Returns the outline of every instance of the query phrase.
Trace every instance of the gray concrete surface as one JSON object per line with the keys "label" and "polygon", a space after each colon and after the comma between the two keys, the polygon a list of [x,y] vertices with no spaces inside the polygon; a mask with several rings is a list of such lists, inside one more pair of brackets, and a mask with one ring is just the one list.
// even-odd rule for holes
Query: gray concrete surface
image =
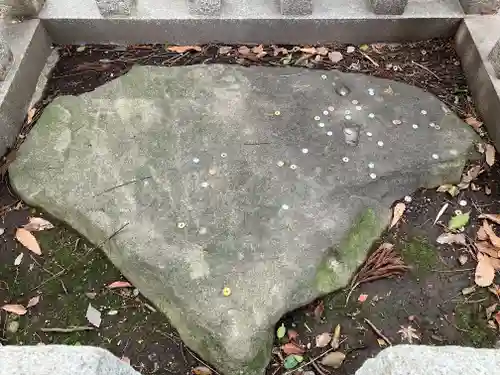
{"label": "gray concrete surface", "polygon": [[462,65],[468,81],[469,87],[472,93],[475,105],[482,117],[488,130],[490,135],[497,146],[500,146],[500,128],[499,124],[500,114],[500,79],[496,78],[494,68],[488,57],[499,37],[500,33],[500,15],[495,15],[491,16],[468,16],[460,27],[455,37],[456,49],[461,59]]}
{"label": "gray concrete surface", "polygon": [[87,346],[46,345],[28,346],[17,346],[10,345],[6,346],[0,346],[0,375],[115,375],[140,375],[134,369],[106,350],[100,348]]}
{"label": "gray concrete surface", "polygon": [[474,375],[489,375],[498,373],[500,366],[500,349],[484,349],[454,346],[399,345],[383,349],[375,358],[368,359],[354,375],[455,375],[459,374]]}
{"label": "gray concrete surface", "polygon": [[7,17],[11,17],[15,18],[22,17],[36,17],[37,15],[44,6],[45,0],[0,0],[0,18]]}
{"label": "gray concrete surface", "polygon": [[40,15],[49,33],[56,43],[116,43],[127,44],[152,42],[165,43],[191,44],[213,42],[236,43],[275,43],[298,44],[336,41],[356,44],[380,41],[395,41],[414,40],[453,35],[464,14],[458,0],[418,0],[410,1],[403,15],[375,15],[368,0],[313,0],[313,14],[302,16],[281,16],[278,2],[266,0],[235,0],[222,2],[220,16],[194,16],[190,13],[186,0],[142,0],[138,2],[136,15],[121,19],[106,19],[101,16],[94,0],[49,0]]}
{"label": "gray concrete surface", "polygon": [[123,17],[131,15],[135,9],[136,4],[136,0],[95,0],[99,10],[100,14],[104,17],[123,16]]}
{"label": "gray concrete surface", "polygon": [[462,6],[466,14],[493,14],[497,12],[500,7],[500,0],[460,0]]}
{"label": "gray concrete surface", "polygon": [[[67,223],[96,244],[102,244],[106,254],[135,286],[168,316],[185,343],[226,374],[261,375],[269,359],[275,325],[281,316],[345,285],[387,225],[393,201],[420,188],[458,182],[478,136],[435,97],[413,86],[363,75],[305,69],[246,67],[234,65],[196,65],[183,67],[135,67],[125,75],[83,95],[58,97],[46,108],[9,169],[12,185],[26,203],[39,207]],[[348,95],[338,95],[334,87],[345,87]],[[127,227],[107,241],[114,232],[128,222]],[[222,294],[225,287],[232,288],[229,296]]]}
{"label": "gray concrete surface", "polygon": [[374,14],[393,15],[402,15],[404,12],[408,3],[408,0],[370,0]]}
{"label": "gray concrete surface", "polygon": [[498,39],[488,56],[488,59],[492,65],[496,76],[496,78],[500,78],[500,39]]}
{"label": "gray concrete surface", "polygon": [[50,40],[42,26],[39,20],[31,20],[20,23],[10,23],[5,20],[0,23],[0,28],[12,50],[13,61],[9,71],[4,81],[0,83],[0,155],[4,155],[8,148],[13,145],[25,117],[40,73],[50,52]]}

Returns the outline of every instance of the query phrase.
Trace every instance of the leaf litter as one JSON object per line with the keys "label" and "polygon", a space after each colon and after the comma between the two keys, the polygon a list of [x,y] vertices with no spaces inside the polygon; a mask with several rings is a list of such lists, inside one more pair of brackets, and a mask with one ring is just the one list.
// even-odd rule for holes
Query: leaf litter
{"label": "leaf litter", "polygon": [[86,319],[94,326],[98,328],[100,327],[101,323],[101,312],[95,308],[90,304],[89,303],[86,314]]}
{"label": "leaf litter", "polygon": [[17,228],[15,236],[16,240],[29,250],[38,255],[41,255],[42,253],[41,249],[38,243],[38,242],[31,232],[23,228]]}
{"label": "leaf litter", "polygon": [[29,223],[23,226],[24,229],[30,232],[37,231],[49,230],[54,228],[54,225],[47,220],[39,217],[30,217],[29,219]]}
{"label": "leaf litter", "polygon": [[332,338],[332,334],[328,333],[329,332],[325,332],[315,337],[317,338],[315,339],[316,343],[316,347],[321,348],[325,347],[331,342]]}
{"label": "leaf litter", "polygon": [[27,309],[24,306],[20,304],[6,304],[1,307],[1,309],[7,312],[17,315],[21,316],[26,314],[27,313]]}
{"label": "leaf litter", "polygon": [[336,369],[340,367],[347,356],[344,353],[340,352],[336,351],[338,352],[333,352],[328,354],[322,358],[321,363],[322,364]]}
{"label": "leaf litter", "polygon": [[404,203],[400,202],[396,204],[393,211],[393,217],[389,229],[395,226],[400,220],[406,208],[406,206]]}
{"label": "leaf litter", "polygon": [[407,343],[411,344],[416,340],[420,340],[420,335],[418,334],[416,329],[415,329],[410,325],[406,326],[400,326],[400,330],[398,332],[401,336],[401,340],[404,341],[409,342]]}

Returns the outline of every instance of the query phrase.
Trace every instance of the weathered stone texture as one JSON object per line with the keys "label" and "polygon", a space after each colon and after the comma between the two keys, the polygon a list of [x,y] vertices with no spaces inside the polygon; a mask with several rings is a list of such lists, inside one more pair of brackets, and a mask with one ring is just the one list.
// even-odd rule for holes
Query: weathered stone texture
{"label": "weathered stone texture", "polygon": [[280,0],[280,7],[282,15],[308,15],[312,13],[313,4],[313,0]]}
{"label": "weathered stone texture", "polygon": [[0,17],[34,17],[38,14],[45,4],[45,0],[0,0]]}
{"label": "weathered stone texture", "polygon": [[382,15],[399,15],[403,14],[407,5],[408,0],[370,0],[372,7],[374,13]]}

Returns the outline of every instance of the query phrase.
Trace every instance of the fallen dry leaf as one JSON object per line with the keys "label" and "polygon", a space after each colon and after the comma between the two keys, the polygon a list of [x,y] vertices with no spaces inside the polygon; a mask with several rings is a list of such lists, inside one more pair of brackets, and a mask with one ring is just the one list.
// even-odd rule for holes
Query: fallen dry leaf
{"label": "fallen dry leaf", "polygon": [[500,248],[500,237],[499,237],[494,233],[493,229],[489,223],[485,220],[483,222],[482,229],[483,227],[486,234],[487,234],[489,239],[493,246],[497,247],[495,248]]}
{"label": "fallen dry leaf", "polygon": [[30,108],[27,114],[27,124],[30,124],[33,120],[33,118],[36,112],[36,108],[35,107],[31,107],[33,108]]}
{"label": "fallen dry leaf", "polygon": [[478,251],[491,257],[498,258],[499,256],[499,250],[491,245],[489,242],[483,241],[479,241],[481,242],[476,242],[475,245],[477,247]]}
{"label": "fallen dry leaf", "polygon": [[238,49],[238,53],[241,55],[246,56],[250,54],[251,52],[251,50],[246,46],[240,46]]}
{"label": "fallen dry leaf", "polygon": [[341,61],[343,58],[343,57],[342,53],[337,51],[332,51],[334,52],[330,52],[328,55],[329,60],[333,63],[337,63]]}
{"label": "fallen dry leaf", "polygon": [[482,169],[480,165],[474,165],[463,175],[461,181],[458,185],[458,186],[461,190],[466,189],[469,187],[470,183],[476,179],[483,171],[484,173],[484,169]]}
{"label": "fallen dry leaf", "polygon": [[468,260],[468,256],[464,254],[461,254],[458,258],[458,263],[459,261],[460,265],[464,265],[466,264]]}
{"label": "fallen dry leaf", "polygon": [[398,223],[402,216],[406,208],[406,206],[404,203],[400,202],[395,205],[393,212],[393,217],[389,229],[393,227]]}
{"label": "fallen dry leaf", "polygon": [[331,342],[332,336],[330,333],[326,332],[325,332],[315,337],[317,338],[315,339],[316,343],[316,347],[322,348],[326,346]]}
{"label": "fallen dry leaf", "polygon": [[488,319],[490,319],[492,315],[496,310],[498,304],[496,303],[490,306],[485,309],[486,317]]}
{"label": "fallen dry leaf", "polygon": [[297,339],[298,335],[297,331],[291,329],[290,328],[287,332],[288,337],[290,341],[295,341]]}
{"label": "fallen dry leaf", "polygon": [[449,194],[453,197],[457,196],[459,194],[460,190],[457,186],[450,184],[440,185],[436,190],[438,192],[446,192]]}
{"label": "fallen dry leaf", "polygon": [[314,311],[314,316],[317,321],[321,320],[321,318],[323,314],[325,308],[324,307],[324,302],[322,301],[321,300],[315,308]]}
{"label": "fallen dry leaf", "polygon": [[262,44],[259,45],[254,47],[250,50],[255,54],[259,54],[264,52],[264,48]]}
{"label": "fallen dry leaf", "polygon": [[478,261],[475,272],[475,284],[481,287],[486,287],[492,284],[494,279],[495,274],[495,270],[490,261],[490,259],[488,256],[478,252],[477,257]]}
{"label": "fallen dry leaf", "polygon": [[24,255],[25,254],[21,253],[15,258],[14,263],[15,266],[19,266],[21,263]]}
{"label": "fallen dry leaf", "polygon": [[218,51],[219,54],[221,55],[225,55],[229,54],[232,50],[232,47],[230,46],[221,46]]}
{"label": "fallen dry leaf", "polygon": [[337,324],[337,325],[335,328],[333,336],[331,343],[331,347],[335,350],[339,348],[340,344],[340,338],[341,328],[340,324]]}
{"label": "fallen dry leaf", "polygon": [[27,313],[27,309],[22,305],[18,304],[6,304],[1,307],[2,310],[18,315],[24,315]]}
{"label": "fallen dry leaf", "polygon": [[495,317],[495,320],[498,326],[500,327],[500,311],[496,313],[494,319]]}
{"label": "fallen dry leaf", "polygon": [[379,339],[378,337],[377,342],[380,348],[383,348],[387,346],[387,344],[385,340],[380,338]]}
{"label": "fallen dry leaf", "polygon": [[491,221],[497,224],[500,224],[500,214],[481,214],[478,218],[482,219],[486,219]]}
{"label": "fallen dry leaf", "polygon": [[291,342],[288,343],[283,345],[282,344],[281,348],[284,353],[288,355],[295,354],[300,355],[304,353],[305,351],[306,350],[296,344]]}
{"label": "fallen dry leaf", "polygon": [[29,219],[29,223],[23,226],[23,228],[30,232],[37,231],[49,230],[54,228],[54,225],[45,219],[38,217],[30,217]]}
{"label": "fallen dry leaf", "polygon": [[211,375],[213,374],[212,370],[207,367],[203,366],[199,366],[197,367],[192,369],[192,373],[195,375]]}
{"label": "fallen dry leaf", "polygon": [[40,255],[42,254],[41,249],[36,239],[30,232],[23,228],[18,228],[16,232],[15,238],[24,246],[35,254]]}
{"label": "fallen dry leaf", "polygon": [[317,54],[322,56],[326,56],[328,54],[329,50],[327,48],[323,47],[320,47],[316,49]]}
{"label": "fallen dry leaf", "polygon": [[484,228],[481,226],[477,232],[476,234],[476,238],[480,241],[487,241],[489,237]]}
{"label": "fallen dry leaf", "polygon": [[476,286],[470,286],[472,287],[467,287],[462,289],[461,292],[463,296],[468,295],[474,293],[476,290]]}
{"label": "fallen dry leaf", "polygon": [[306,47],[304,48],[300,48],[299,51],[305,53],[305,54],[309,54],[313,55],[318,53],[317,52],[316,48],[312,47]]}
{"label": "fallen dry leaf", "polygon": [[487,144],[486,147],[486,163],[490,166],[492,166],[495,162],[495,157],[496,151],[494,146],[490,144]]}
{"label": "fallen dry leaf", "polygon": [[127,281],[116,281],[114,282],[113,282],[106,286],[110,289],[125,288],[129,288],[134,286],[129,282]]}
{"label": "fallen dry leaf", "polygon": [[273,56],[278,56],[280,54],[286,55],[288,54],[288,50],[285,48],[275,46],[277,45],[272,45],[271,47],[273,50]]}
{"label": "fallen dry leaf", "polygon": [[472,116],[465,119],[465,122],[476,130],[477,130],[484,124],[478,120],[474,117],[473,118]]}
{"label": "fallen dry leaf", "polygon": [[26,308],[28,309],[35,306],[39,303],[40,299],[40,296],[37,296],[33,297],[29,300],[27,305]]}
{"label": "fallen dry leaf", "polygon": [[447,209],[449,207],[449,203],[445,203],[440,210],[436,216],[435,220],[434,221],[433,225],[435,225]]}
{"label": "fallen dry leaf", "polygon": [[344,353],[340,352],[332,352],[323,357],[321,361],[321,364],[331,367],[335,368],[339,368],[342,364],[346,357]]}
{"label": "fallen dry leaf", "polygon": [[200,51],[203,49],[199,46],[193,45],[188,45],[186,46],[171,46],[166,49],[169,51],[179,53],[184,53],[190,51]]}
{"label": "fallen dry leaf", "polygon": [[462,233],[456,233],[458,234],[452,233],[442,233],[436,240],[437,243],[442,244],[458,244],[465,245],[466,243],[466,239],[464,234]]}
{"label": "fallen dry leaf", "polygon": [[413,339],[420,340],[420,336],[417,334],[417,330],[415,329],[410,325],[406,326],[400,326],[401,329],[397,332],[401,334],[401,339],[402,341],[406,341],[410,344],[414,343],[413,342]]}

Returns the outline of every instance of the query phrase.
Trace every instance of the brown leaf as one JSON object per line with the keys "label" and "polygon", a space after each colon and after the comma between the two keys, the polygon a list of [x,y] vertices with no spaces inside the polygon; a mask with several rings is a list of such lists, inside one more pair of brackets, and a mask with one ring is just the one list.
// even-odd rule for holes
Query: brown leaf
{"label": "brown leaf", "polygon": [[500,327],[500,311],[496,313],[494,319],[495,317],[495,320]]}
{"label": "brown leaf", "polygon": [[322,358],[321,363],[324,365],[335,368],[339,368],[342,364],[345,358],[346,357],[344,353],[340,352],[332,352]]}
{"label": "brown leaf", "polygon": [[487,234],[489,239],[493,246],[497,247],[495,248],[500,248],[500,237],[499,237],[494,233],[493,229],[489,223],[485,220],[484,219],[482,229],[483,227],[486,234]]}
{"label": "brown leaf", "polygon": [[24,229],[31,232],[36,231],[40,231],[52,229],[54,228],[54,225],[45,219],[38,217],[30,217],[29,219],[29,223],[23,226]]}
{"label": "brown leaf", "polygon": [[169,51],[179,53],[184,53],[190,51],[200,51],[203,49],[199,46],[193,45],[188,45],[186,46],[171,46],[166,49]]}
{"label": "brown leaf", "polygon": [[29,109],[27,116],[27,124],[29,124],[31,123],[36,112],[36,108],[34,107],[33,107]]}
{"label": "brown leaf", "polygon": [[404,203],[400,202],[401,203],[396,204],[393,211],[393,217],[389,229],[393,227],[398,223],[402,216],[406,208],[406,206]]}
{"label": "brown leaf", "polygon": [[496,303],[490,306],[485,309],[486,317],[489,320],[494,312],[495,312],[498,304]]}
{"label": "brown leaf", "polygon": [[134,286],[129,282],[127,281],[116,281],[111,283],[106,287],[110,289],[123,288],[129,288]]}
{"label": "brown leaf", "polygon": [[499,255],[499,251],[489,243],[485,241],[480,241],[482,242],[476,242],[475,244],[479,252],[484,253],[482,254],[487,254],[488,256],[497,258]]}
{"label": "brown leaf", "polygon": [[478,218],[482,219],[486,219],[496,223],[496,224],[500,224],[500,214],[481,214]]}
{"label": "brown leaf", "polygon": [[207,367],[203,366],[197,366],[199,367],[193,368],[192,373],[195,375],[211,375],[213,374],[212,370]]}
{"label": "brown leaf", "polygon": [[486,163],[490,166],[492,166],[495,162],[495,157],[496,151],[494,146],[490,144],[487,144],[486,147]]}
{"label": "brown leaf", "polygon": [[238,49],[238,53],[241,55],[246,56],[250,54],[251,52],[251,50],[246,46],[240,46]]}
{"label": "brown leaf", "polygon": [[279,55],[280,54],[286,55],[288,54],[288,50],[286,48],[278,47],[274,45],[271,46],[271,47],[273,50],[273,56],[275,57]]}
{"label": "brown leaf", "polygon": [[1,307],[2,310],[18,315],[24,315],[27,313],[27,309],[23,306],[19,304],[6,304]]}
{"label": "brown leaf", "polygon": [[41,255],[41,249],[36,239],[30,232],[23,228],[18,228],[15,237],[21,244],[34,253],[38,255]]}
{"label": "brown leaf", "polygon": [[326,332],[325,332],[315,337],[317,338],[315,339],[316,343],[316,347],[322,348],[326,346],[331,342],[332,336],[330,333]]}
{"label": "brown leaf", "polygon": [[489,257],[480,253],[477,254],[478,262],[475,272],[475,282],[478,286],[482,287],[486,287],[492,284],[495,276],[495,270],[490,261]]}
{"label": "brown leaf", "polygon": [[473,118],[472,116],[465,119],[465,122],[476,130],[477,130],[484,124],[478,120],[474,117]]}
{"label": "brown leaf", "polygon": [[328,58],[329,58],[331,62],[336,63],[340,62],[343,58],[343,57],[342,53],[337,51],[333,51],[328,54]]}
{"label": "brown leaf", "polygon": [[303,354],[305,351],[305,350],[296,344],[291,342],[288,343],[283,345],[282,344],[281,348],[284,353],[288,355],[296,354],[299,355]]}
{"label": "brown leaf", "polygon": [[28,309],[35,306],[39,303],[40,299],[40,296],[37,296],[33,297],[29,300],[27,305],[26,308]]}
{"label": "brown leaf", "polygon": [[260,54],[264,52],[264,48],[262,44],[261,45],[253,47],[251,50],[254,54]]}
{"label": "brown leaf", "polygon": [[313,55],[317,53],[317,52],[316,48],[312,47],[307,47],[305,48],[300,48],[299,51],[305,53],[305,54],[309,54]]}
{"label": "brown leaf", "polygon": [[476,238],[480,241],[487,241],[489,237],[484,228],[481,226],[476,234]]}
{"label": "brown leaf", "polygon": [[323,314],[325,308],[324,307],[324,302],[322,301],[321,300],[315,308],[314,311],[314,316],[317,321],[320,321]]}
{"label": "brown leaf", "polygon": [[484,171],[481,167],[480,165],[474,165],[462,176],[462,180],[458,186],[460,189],[464,189],[468,188],[469,184],[477,178]]}
{"label": "brown leaf", "polygon": [[288,331],[287,329],[287,334],[290,341],[295,341],[297,339],[298,335],[297,331],[290,329]]}

